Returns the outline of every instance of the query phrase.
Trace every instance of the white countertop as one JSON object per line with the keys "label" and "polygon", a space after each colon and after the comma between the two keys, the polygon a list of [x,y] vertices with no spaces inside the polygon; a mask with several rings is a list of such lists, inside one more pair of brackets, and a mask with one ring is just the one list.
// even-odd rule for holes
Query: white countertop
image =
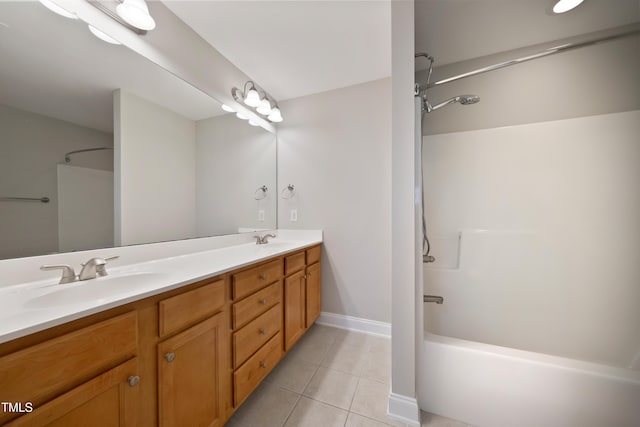
{"label": "white countertop", "polygon": [[167,291],[277,256],[322,242],[322,231],[314,233],[283,233],[265,245],[247,243],[156,259],[125,265],[126,260],[121,258],[107,266],[108,276],[65,284],[58,284],[58,278],[14,284],[0,287],[0,343],[8,341],[80,318]]}

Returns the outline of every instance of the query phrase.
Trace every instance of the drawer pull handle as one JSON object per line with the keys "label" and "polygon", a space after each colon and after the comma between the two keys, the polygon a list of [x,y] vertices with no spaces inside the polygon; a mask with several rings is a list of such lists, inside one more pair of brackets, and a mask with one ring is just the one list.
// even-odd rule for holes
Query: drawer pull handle
{"label": "drawer pull handle", "polygon": [[263,298],[264,299],[260,299],[259,302],[262,305],[266,305],[267,301],[267,300]]}
{"label": "drawer pull handle", "polygon": [[260,363],[260,367],[263,368],[265,368],[266,369],[268,365],[267,364],[266,362],[262,361]]}
{"label": "drawer pull handle", "polygon": [[259,333],[262,335],[266,335],[267,331],[265,328],[260,328]]}
{"label": "drawer pull handle", "polygon": [[267,279],[267,275],[265,274],[259,274],[259,279],[261,280],[265,280]]}
{"label": "drawer pull handle", "polygon": [[134,387],[138,385],[140,381],[140,377],[136,375],[134,376],[129,376],[128,379],[128,383],[130,387]]}
{"label": "drawer pull handle", "polygon": [[174,361],[176,356],[175,353],[172,352],[170,353],[165,354],[165,358],[167,362],[172,362]]}

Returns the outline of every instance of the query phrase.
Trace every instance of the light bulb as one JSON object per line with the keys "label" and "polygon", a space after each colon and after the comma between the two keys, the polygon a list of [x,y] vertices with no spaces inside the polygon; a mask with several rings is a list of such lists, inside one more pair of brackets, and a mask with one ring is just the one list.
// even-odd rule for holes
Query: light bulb
{"label": "light bulb", "polygon": [[231,112],[232,113],[236,111],[234,109],[230,107],[225,104],[222,104],[221,108],[225,111],[227,112]]}
{"label": "light bulb", "polygon": [[64,17],[72,19],[78,19],[78,17],[73,13],[69,12],[65,9],[58,5],[58,4],[51,0],[39,0],[41,4],[53,12]]}
{"label": "light bulb", "polygon": [[124,2],[116,7],[116,12],[124,21],[133,26],[142,30],[152,30],[155,28],[156,24],[154,20],[149,13],[148,8],[144,0],[124,0]]}
{"label": "light bulb", "polygon": [[583,2],[583,0],[560,0],[554,5],[553,10],[553,12],[557,14],[563,13],[573,9]]}
{"label": "light bulb", "polygon": [[259,123],[256,122],[252,120],[250,120],[248,121],[249,125],[254,126],[259,126]]}
{"label": "light bulb", "polygon": [[116,45],[120,45],[121,43],[115,39],[108,35],[102,31],[91,25],[88,25],[90,32],[98,38],[108,43]]}
{"label": "light bulb", "polygon": [[248,120],[250,118],[248,117],[243,114],[239,112],[237,112],[236,115],[237,118],[244,120]]}
{"label": "light bulb", "polygon": [[246,105],[253,107],[258,107],[256,106],[260,105],[261,101],[259,94],[256,89],[250,89],[247,93],[243,101]]}
{"label": "light bulb", "polygon": [[278,107],[277,106],[272,109],[272,110],[268,117],[268,119],[272,122],[276,122],[276,123],[284,121],[280,111]]}
{"label": "light bulb", "polygon": [[256,110],[257,110],[257,112],[263,115],[268,115],[271,113],[272,109],[271,105],[268,99],[264,98],[260,103]]}

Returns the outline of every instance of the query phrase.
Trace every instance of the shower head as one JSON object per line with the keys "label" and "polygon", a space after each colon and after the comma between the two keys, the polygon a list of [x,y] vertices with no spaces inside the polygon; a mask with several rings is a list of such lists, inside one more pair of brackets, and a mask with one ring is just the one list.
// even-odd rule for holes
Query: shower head
{"label": "shower head", "polygon": [[476,95],[462,95],[457,98],[460,98],[459,101],[462,105],[468,105],[477,103],[480,101],[480,97]]}
{"label": "shower head", "polygon": [[454,103],[459,103],[462,105],[468,105],[477,103],[480,101],[480,97],[476,95],[460,95],[435,105],[433,107],[425,97],[424,102],[424,110],[428,113],[445,106]]}

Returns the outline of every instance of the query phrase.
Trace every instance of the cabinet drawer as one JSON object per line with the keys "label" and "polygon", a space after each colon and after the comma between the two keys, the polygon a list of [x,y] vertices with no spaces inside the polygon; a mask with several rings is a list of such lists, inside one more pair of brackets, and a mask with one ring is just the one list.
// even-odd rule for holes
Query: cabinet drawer
{"label": "cabinet drawer", "polygon": [[299,270],[303,269],[305,265],[305,252],[303,251],[296,254],[285,257],[285,275],[288,275]]}
{"label": "cabinet drawer", "polygon": [[239,273],[233,274],[232,278],[233,288],[233,299],[239,299],[256,291],[280,279],[283,274],[282,260],[275,260]]}
{"label": "cabinet drawer", "polygon": [[282,304],[278,304],[233,334],[233,355],[234,367],[238,367],[250,356],[264,344],[271,337],[281,329],[282,317]]}
{"label": "cabinet drawer", "polygon": [[[101,373],[136,354],[137,346],[137,312],[132,312],[118,316],[24,349],[0,358],[0,384],[2,384],[2,400],[10,402],[32,402],[36,408],[45,401]],[[0,413],[0,425],[8,414]]]}
{"label": "cabinet drawer", "polygon": [[321,255],[321,248],[320,246],[316,246],[306,250],[306,264],[309,265],[320,261]]}
{"label": "cabinet drawer", "polygon": [[282,354],[282,335],[279,333],[272,338],[239,369],[234,372],[233,380],[234,382],[234,406],[236,407],[242,403],[245,399],[273,368],[281,358]]}
{"label": "cabinet drawer", "polygon": [[219,280],[188,292],[163,300],[159,302],[159,334],[161,337],[180,330],[204,318],[209,316],[222,309],[225,303],[224,280]]}
{"label": "cabinet drawer", "polygon": [[108,425],[128,427],[137,426],[137,411],[140,404],[141,388],[137,383],[130,383],[138,373],[137,360],[134,358],[104,373],[50,401],[41,406],[35,407],[33,412],[24,415],[7,425],[7,427],[50,426],[104,426]]}
{"label": "cabinet drawer", "polygon": [[271,307],[282,301],[282,280],[264,289],[232,305],[232,313],[233,329],[237,329],[263,313]]}

